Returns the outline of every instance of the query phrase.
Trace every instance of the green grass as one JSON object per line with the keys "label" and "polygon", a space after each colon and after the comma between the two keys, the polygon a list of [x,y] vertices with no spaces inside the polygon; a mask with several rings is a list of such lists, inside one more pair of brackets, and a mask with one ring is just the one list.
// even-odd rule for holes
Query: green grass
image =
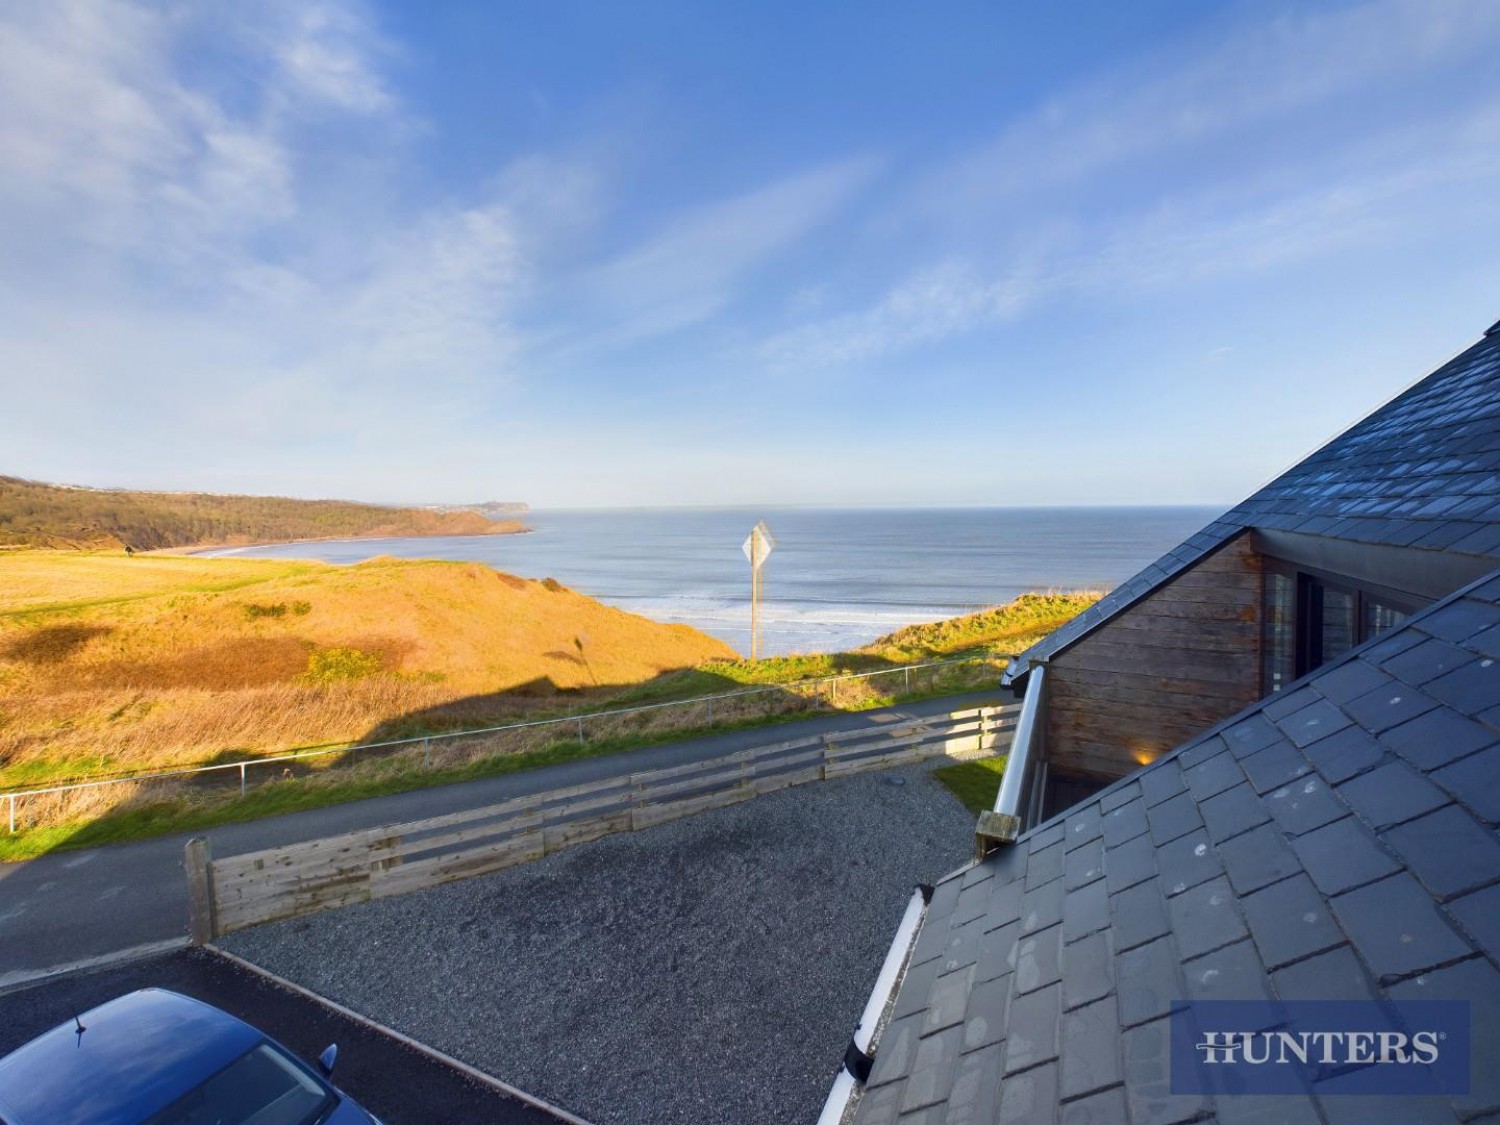
{"label": "green grass", "polygon": [[814,717],[811,711],[675,731],[588,741],[561,740],[534,751],[486,757],[458,767],[425,769],[413,758],[373,758],[361,765],[366,776],[330,783],[321,778],[308,785],[303,778],[272,782],[254,788],[243,798],[227,792],[222,801],[206,804],[177,800],[162,801],[85,822],[0,834],[0,863],[31,859],[50,852],[129,842],[161,835],[202,829],[436,786],[492,777],[550,765],[610,755],[649,746]]}
{"label": "green grass", "polygon": [[993,808],[1007,760],[1005,756],[979,759],[933,770],[933,776],[951,792],[972,813],[977,816],[982,811]]}

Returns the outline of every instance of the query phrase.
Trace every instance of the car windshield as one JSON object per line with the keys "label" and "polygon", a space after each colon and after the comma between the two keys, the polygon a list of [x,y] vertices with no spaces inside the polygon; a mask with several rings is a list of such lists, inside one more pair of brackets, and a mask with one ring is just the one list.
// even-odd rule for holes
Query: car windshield
{"label": "car windshield", "polygon": [[149,1119],[144,1125],[311,1125],[322,1120],[335,1104],[333,1095],[308,1072],[269,1043],[262,1043]]}

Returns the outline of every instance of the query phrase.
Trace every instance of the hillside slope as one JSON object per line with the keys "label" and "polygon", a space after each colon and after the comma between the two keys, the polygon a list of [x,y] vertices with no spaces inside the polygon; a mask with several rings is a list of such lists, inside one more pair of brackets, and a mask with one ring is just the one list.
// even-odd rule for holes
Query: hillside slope
{"label": "hillside slope", "polygon": [[305,562],[18,551],[0,554],[0,785],[56,776],[152,768],[313,743],[354,739],[401,717],[454,708],[456,720],[523,715],[563,689],[639,683],[666,671],[733,655],[726,645],[687,626],[660,624],[598,603],[552,582],[527,581],[472,563],[376,559],[350,568]]}
{"label": "hillside slope", "polygon": [[333,500],[314,500],[191,493],[169,493],[65,487],[0,475],[0,544],[61,548],[127,547],[137,550],[326,538],[502,534],[527,530],[519,521],[493,519],[478,510],[396,508]]}

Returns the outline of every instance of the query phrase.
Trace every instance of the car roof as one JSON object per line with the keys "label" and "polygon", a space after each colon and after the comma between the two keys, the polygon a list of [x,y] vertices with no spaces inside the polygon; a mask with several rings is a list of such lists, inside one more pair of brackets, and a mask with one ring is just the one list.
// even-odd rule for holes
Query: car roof
{"label": "car roof", "polygon": [[0,1059],[0,1118],[8,1125],[134,1125],[191,1089],[266,1038],[260,1031],[217,1008],[171,991],[153,988],[134,992],[87,1011],[78,1017],[83,1033],[71,1019]]}

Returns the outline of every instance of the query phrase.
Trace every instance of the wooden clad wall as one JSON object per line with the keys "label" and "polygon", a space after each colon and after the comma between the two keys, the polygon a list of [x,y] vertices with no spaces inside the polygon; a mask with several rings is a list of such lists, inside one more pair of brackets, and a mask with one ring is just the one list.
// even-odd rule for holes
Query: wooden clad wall
{"label": "wooden clad wall", "polygon": [[1121,777],[1259,699],[1262,562],[1243,535],[1051,660],[1047,675],[1047,759],[1054,769],[1104,779]]}

